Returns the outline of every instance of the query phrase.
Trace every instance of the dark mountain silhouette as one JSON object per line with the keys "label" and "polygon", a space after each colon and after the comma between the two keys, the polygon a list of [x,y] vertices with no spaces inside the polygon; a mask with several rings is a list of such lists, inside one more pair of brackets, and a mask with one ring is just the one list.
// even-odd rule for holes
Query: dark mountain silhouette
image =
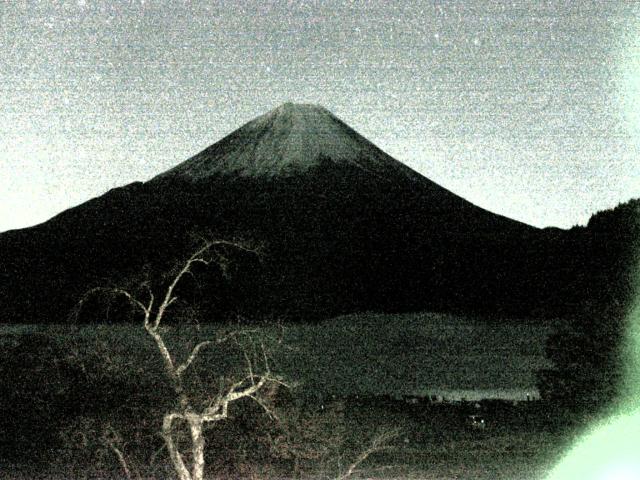
{"label": "dark mountain silhouette", "polygon": [[[127,284],[167,270],[194,249],[193,234],[253,240],[265,245],[263,258],[234,258],[235,272],[227,283],[211,274],[191,292],[202,310],[224,314],[271,315],[311,318],[363,310],[400,311],[431,309],[497,315],[557,315],[584,301],[584,292],[590,292],[592,273],[604,268],[595,252],[608,248],[606,239],[620,233],[600,230],[595,225],[569,231],[536,228],[481,209],[423,177],[381,151],[325,109],[316,106],[286,104],[254,120],[192,158],[147,182],[126,185],[64,212],[41,225],[0,234],[0,306],[8,321],[37,322],[61,321],[86,290],[97,285]],[[615,265],[627,250],[628,237],[621,238],[605,261]],[[613,276],[616,267],[607,267]]]}

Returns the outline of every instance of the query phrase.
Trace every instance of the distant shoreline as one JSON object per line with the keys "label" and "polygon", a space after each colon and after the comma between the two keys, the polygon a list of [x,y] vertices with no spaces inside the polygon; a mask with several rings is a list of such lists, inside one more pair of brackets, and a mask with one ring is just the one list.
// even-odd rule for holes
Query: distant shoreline
{"label": "distant shoreline", "polygon": [[485,389],[433,389],[418,391],[413,394],[415,397],[428,399],[434,396],[436,402],[456,401],[454,402],[465,401],[500,400],[517,401],[540,400],[541,396],[539,390],[534,386],[529,388],[507,388]]}

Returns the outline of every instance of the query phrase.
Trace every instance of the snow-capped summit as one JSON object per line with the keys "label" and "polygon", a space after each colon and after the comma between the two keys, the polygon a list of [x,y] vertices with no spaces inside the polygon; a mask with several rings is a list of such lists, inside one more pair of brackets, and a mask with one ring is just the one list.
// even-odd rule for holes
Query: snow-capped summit
{"label": "snow-capped summit", "polygon": [[176,175],[199,180],[220,173],[254,176],[272,176],[301,173],[327,160],[337,164],[355,167],[381,175],[387,175],[391,172],[412,175],[412,171],[367,140],[325,108],[317,105],[286,103],[249,122],[213,145],[160,176],[163,177]]}

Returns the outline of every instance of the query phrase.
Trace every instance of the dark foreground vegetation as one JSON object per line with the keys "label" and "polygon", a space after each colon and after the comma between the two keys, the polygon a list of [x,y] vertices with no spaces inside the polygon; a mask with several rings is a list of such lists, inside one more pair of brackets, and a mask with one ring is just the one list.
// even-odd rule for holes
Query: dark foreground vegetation
{"label": "dark foreground vegetation", "polygon": [[[273,387],[266,395],[269,413],[250,398],[233,404],[228,420],[213,425],[207,432],[206,478],[338,478],[383,431],[388,435],[384,448],[374,449],[353,474],[387,478],[428,478],[519,479],[540,478],[576,432],[583,428],[587,420],[559,409],[557,404],[540,401],[513,403],[494,401],[474,403],[434,404],[421,400],[410,404],[401,397],[379,395],[325,394],[314,383],[292,382],[292,388]],[[4,327],[1,337],[0,376],[3,381],[0,410],[0,477],[10,478],[128,478],[175,478],[160,433],[163,412],[173,407],[174,398],[155,347],[139,327],[12,327]],[[188,380],[188,388],[202,392],[215,391],[214,382],[231,375],[243,364],[243,351],[233,346],[204,354]],[[194,341],[194,329],[165,331],[171,346],[188,345]],[[474,428],[467,420],[470,414],[480,414],[487,420],[485,429]],[[281,348],[274,344],[269,346],[276,369]],[[272,339],[277,327],[265,327],[260,334]]]}

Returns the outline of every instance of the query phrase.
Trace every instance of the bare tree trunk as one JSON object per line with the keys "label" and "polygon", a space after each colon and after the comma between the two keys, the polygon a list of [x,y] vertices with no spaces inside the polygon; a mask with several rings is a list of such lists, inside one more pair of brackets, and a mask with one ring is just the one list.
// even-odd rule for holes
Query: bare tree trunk
{"label": "bare tree trunk", "polygon": [[201,417],[197,415],[189,416],[189,422],[192,444],[193,465],[192,474],[192,480],[202,480],[203,478],[205,461],[204,457],[205,439],[203,433],[203,421]]}
{"label": "bare tree trunk", "polygon": [[174,469],[180,480],[193,480],[173,439],[173,421],[176,417],[175,413],[165,414],[162,429],[162,435],[168,450]]}

